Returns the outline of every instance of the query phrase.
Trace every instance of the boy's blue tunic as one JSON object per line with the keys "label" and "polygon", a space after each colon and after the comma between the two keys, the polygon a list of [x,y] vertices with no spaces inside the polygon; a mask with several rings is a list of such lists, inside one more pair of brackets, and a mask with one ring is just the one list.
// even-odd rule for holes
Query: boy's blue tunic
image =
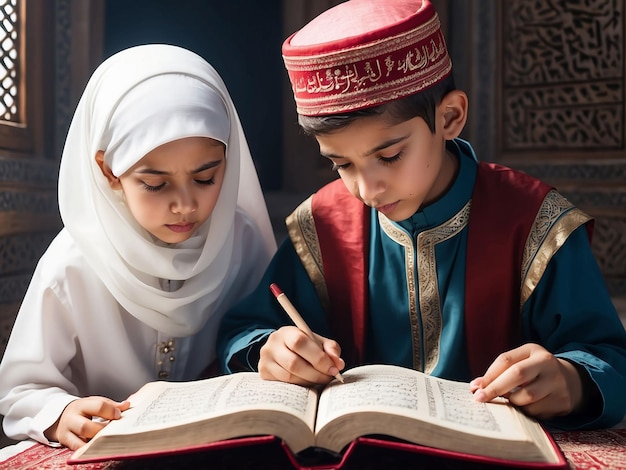
{"label": "boy's blue tunic", "polygon": [[[367,285],[367,340],[360,362],[395,364],[424,371],[437,376],[466,381],[473,378],[468,358],[465,303],[466,293],[467,217],[476,179],[477,161],[469,144],[457,140],[449,148],[460,157],[459,173],[453,185],[442,198],[402,222],[394,222],[371,209]],[[559,357],[565,358],[584,368],[598,387],[604,402],[596,416],[555,419],[552,424],[563,427],[608,427],[622,419],[626,411],[626,334],[608,294],[602,275],[590,248],[586,227],[582,224],[571,232],[550,259],[527,298],[523,294],[520,314],[522,341],[538,343]],[[319,289],[303,265],[303,246],[296,249],[289,239],[279,249],[258,288],[226,314],[218,338],[218,353],[225,371],[233,371],[235,362],[241,367],[255,370],[258,360],[258,347],[269,333],[281,326],[292,324],[270,293],[269,286],[273,281],[280,286],[315,332],[328,337],[333,337]],[[442,234],[435,244],[418,245],[417,239],[432,233]],[[554,201],[549,203],[558,206],[565,200],[553,191]],[[533,255],[540,259],[541,250]],[[341,275],[351,277],[349,270]]]}

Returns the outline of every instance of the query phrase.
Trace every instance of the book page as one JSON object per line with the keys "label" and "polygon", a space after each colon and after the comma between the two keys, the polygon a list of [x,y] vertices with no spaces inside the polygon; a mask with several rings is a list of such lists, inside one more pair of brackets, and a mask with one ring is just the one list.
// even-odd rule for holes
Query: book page
{"label": "book page", "polygon": [[138,432],[150,429],[157,429],[197,421],[211,417],[232,413],[243,410],[279,410],[296,416],[307,422],[312,430],[315,418],[317,395],[316,391],[296,385],[262,380],[256,373],[240,373],[200,381],[176,383],[172,382],[154,382],[146,385],[138,392],[130,397],[131,408],[122,414],[122,419],[112,422],[102,430],[102,434],[116,434],[124,432]]}
{"label": "book page", "polygon": [[331,420],[347,413],[362,411],[374,411],[395,414],[429,422],[436,422],[442,426],[462,430],[477,434],[506,436],[508,438],[525,438],[517,420],[512,418],[511,409],[503,403],[484,404],[475,401],[467,383],[450,381],[426,375],[417,371],[386,365],[360,366],[344,373],[345,383],[333,382],[325,389],[320,399],[316,429],[320,429]]}

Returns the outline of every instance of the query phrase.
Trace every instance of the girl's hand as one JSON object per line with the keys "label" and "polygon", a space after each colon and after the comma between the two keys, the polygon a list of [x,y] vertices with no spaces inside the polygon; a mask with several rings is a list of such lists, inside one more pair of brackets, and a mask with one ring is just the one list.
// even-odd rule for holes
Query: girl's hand
{"label": "girl's hand", "polygon": [[503,396],[523,410],[527,414],[543,420],[572,413],[582,406],[583,388],[581,377],[573,364],[565,360],[558,358],[539,345],[529,343],[500,355],[488,369],[484,376],[475,378],[469,386],[477,401],[487,402],[498,396]]}
{"label": "girl's hand", "polygon": [[[59,418],[44,434],[51,441],[56,441],[72,450],[80,448],[111,420],[115,420],[121,418],[121,412],[127,410],[130,406],[130,401],[116,402],[108,398],[97,396],[92,396],[75,400],[68,404]],[[91,418],[99,418],[95,420]]]}
{"label": "girl's hand", "polygon": [[328,384],[339,371],[345,367],[344,361],[340,358],[341,350],[336,341],[316,335],[318,339],[322,344],[322,348],[295,326],[285,326],[272,333],[261,349],[258,367],[261,378],[268,380],[274,380],[304,385]]}

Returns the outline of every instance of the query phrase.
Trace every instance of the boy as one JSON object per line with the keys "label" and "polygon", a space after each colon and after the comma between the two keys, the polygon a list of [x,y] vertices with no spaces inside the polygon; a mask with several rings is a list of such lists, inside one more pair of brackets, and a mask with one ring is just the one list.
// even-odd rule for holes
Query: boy
{"label": "boy", "polygon": [[[323,13],[285,41],[282,51],[293,89],[301,127],[318,141],[321,155],[329,160],[341,178],[318,191],[286,219],[290,238],[280,247],[257,290],[228,312],[222,324],[217,348],[226,371],[257,369],[263,378],[305,384],[327,383],[342,367],[372,362],[397,364],[451,379],[467,380],[478,401],[488,401],[501,394],[531,415],[565,428],[606,427],[617,423],[626,413],[626,334],[612,304],[590,246],[592,220],[548,186],[528,176],[497,165],[478,162],[470,144],[458,138],[467,119],[468,97],[454,86],[451,63],[435,11],[427,0],[350,0]],[[268,290],[272,281],[278,284],[324,343],[322,348],[292,325]]]}

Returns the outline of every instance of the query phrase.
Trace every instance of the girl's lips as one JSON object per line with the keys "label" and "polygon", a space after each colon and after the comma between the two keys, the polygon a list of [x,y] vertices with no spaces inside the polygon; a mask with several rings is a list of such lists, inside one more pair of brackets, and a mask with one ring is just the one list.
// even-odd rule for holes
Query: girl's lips
{"label": "girl's lips", "polygon": [[385,205],[377,207],[376,208],[378,211],[383,213],[384,214],[390,213],[391,212],[395,209],[398,204],[398,200],[397,202],[390,204]]}
{"label": "girl's lips", "polygon": [[195,224],[193,223],[187,223],[185,224],[178,224],[166,225],[168,228],[174,232],[179,233],[184,233],[189,231],[193,228]]}

